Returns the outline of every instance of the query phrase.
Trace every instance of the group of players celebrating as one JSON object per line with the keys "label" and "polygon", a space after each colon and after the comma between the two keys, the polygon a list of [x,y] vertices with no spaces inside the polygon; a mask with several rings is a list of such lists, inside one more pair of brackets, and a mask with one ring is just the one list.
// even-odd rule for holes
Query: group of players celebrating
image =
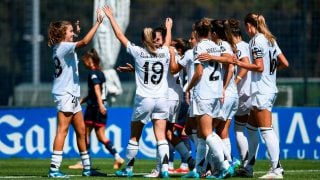
{"label": "group of players celebrating", "polygon": [[[233,176],[253,177],[253,171],[259,140],[259,129],[267,148],[271,164],[270,170],[259,178],[266,179],[283,179],[283,170],[279,159],[280,151],[278,139],[272,127],[272,120],[271,111],[278,91],[276,85],[276,71],[288,67],[289,63],[277,44],[275,37],[270,32],[262,15],[253,13],[247,14],[244,19],[245,30],[250,38],[249,44],[242,40],[239,20],[233,19],[220,20],[208,18],[203,18],[194,23],[189,41],[178,38],[173,40],[172,35],[173,20],[167,17],[165,21],[165,27],[151,28],[147,27],[143,29],[141,38],[143,46],[138,46],[128,40],[116,22],[110,7],[106,6],[101,9],[108,19],[117,38],[134,60],[134,66],[130,65],[118,67],[119,71],[135,72],[136,90],[134,105],[134,111],[132,116],[130,137],[126,151],[126,166],[121,170],[116,171],[116,176],[123,177],[132,177],[135,160],[139,148],[139,141],[144,125],[152,121],[157,147],[157,162],[155,170],[144,177],[154,177],[169,178],[170,166],[170,145],[181,155],[183,167],[190,170],[182,178],[198,178],[203,177],[217,179],[221,179]],[[228,135],[230,124],[233,118],[236,141],[240,156],[240,161],[232,157],[230,140]],[[195,146],[196,155],[194,159],[182,137],[176,134],[176,130],[185,137],[189,136]],[[85,160],[85,167],[90,171],[91,163]],[[57,172],[58,168],[51,168],[49,174]],[[98,19],[102,21],[103,17],[98,12]],[[94,175],[92,170],[88,175]],[[183,119],[185,123],[179,123]],[[247,130],[247,136],[243,132]],[[86,152],[86,157],[90,156]]]}

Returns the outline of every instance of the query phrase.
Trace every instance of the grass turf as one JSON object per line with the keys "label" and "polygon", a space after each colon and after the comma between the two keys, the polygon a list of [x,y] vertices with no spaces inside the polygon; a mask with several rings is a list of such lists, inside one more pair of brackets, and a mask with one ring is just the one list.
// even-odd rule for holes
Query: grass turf
{"label": "grass turf", "polygon": [[[0,179],[4,178],[19,179],[33,179],[46,178],[50,162],[50,159],[32,159],[11,158],[7,159],[0,159]],[[281,163],[285,170],[284,179],[320,179],[320,160],[282,160]],[[71,179],[90,179],[95,178],[102,179],[100,178],[115,179],[127,179],[125,178],[119,178],[114,175],[115,170],[112,169],[113,165],[113,159],[101,159],[93,158],[92,160],[93,168],[99,170],[100,172],[107,173],[107,177],[81,177],[81,170],[74,170],[68,169],[68,166],[76,163],[79,159],[72,159],[64,158],[61,168],[61,171],[69,175],[71,175]],[[155,167],[155,160],[149,160],[137,159],[135,164],[134,173],[136,173],[132,179],[145,179],[142,174],[145,174],[151,171],[151,169]],[[253,179],[257,179],[268,171],[269,167],[269,162],[266,160],[257,160],[255,167],[255,174]],[[170,179],[181,179],[181,175],[176,174],[170,176]],[[231,177],[230,179],[241,179],[243,180],[244,178]],[[175,167],[179,166],[179,162],[175,161]]]}

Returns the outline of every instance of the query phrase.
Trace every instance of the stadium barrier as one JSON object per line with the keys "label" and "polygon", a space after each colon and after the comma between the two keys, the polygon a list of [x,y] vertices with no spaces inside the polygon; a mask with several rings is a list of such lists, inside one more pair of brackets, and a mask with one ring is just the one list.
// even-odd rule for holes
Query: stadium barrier
{"label": "stadium barrier", "polygon": [[[55,108],[2,108],[0,111],[0,158],[49,158],[51,154],[53,142],[57,126],[56,112]],[[280,143],[281,151],[280,156],[284,159],[319,159],[320,155],[320,108],[274,108],[272,114],[276,133],[280,139]],[[109,117],[105,135],[112,140],[116,148],[124,158],[126,149],[130,133],[130,123],[132,112],[132,108],[112,108],[108,109]],[[144,129],[139,145],[139,149],[138,158],[153,158],[155,155],[155,148],[156,142],[150,122]],[[70,128],[64,147],[64,157],[78,157],[78,153],[75,134],[73,128]],[[91,147],[90,152],[92,157],[112,157],[106,149],[99,143],[94,134],[91,137]],[[232,152],[234,156],[238,156],[234,138],[233,125],[230,130],[230,137],[232,145]],[[268,155],[264,144],[260,144],[258,156],[258,159],[266,159]]]}

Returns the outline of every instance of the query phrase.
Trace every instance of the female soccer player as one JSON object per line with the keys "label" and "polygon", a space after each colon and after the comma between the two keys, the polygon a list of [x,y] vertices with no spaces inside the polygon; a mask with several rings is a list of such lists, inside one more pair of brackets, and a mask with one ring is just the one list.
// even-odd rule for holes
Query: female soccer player
{"label": "female soccer player", "polygon": [[287,68],[289,64],[287,60],[277,44],[275,38],[269,30],[265,22],[265,18],[261,15],[253,13],[249,13],[244,17],[245,28],[248,34],[251,38],[249,45],[250,53],[253,63],[249,64],[236,60],[235,59],[235,64],[251,71],[252,75],[251,89],[252,107],[248,124],[248,130],[254,132],[253,134],[248,133],[249,147],[249,163],[238,173],[248,176],[253,176],[253,169],[257,148],[259,141],[256,131],[260,128],[261,135],[265,142],[271,162],[271,168],[268,173],[261,177],[263,179],[268,179],[283,178],[283,169],[281,166],[279,158],[280,154],[279,140],[272,127],[272,115],[271,111],[278,91],[276,84],[276,75],[277,69]]}
{"label": "female soccer player", "polygon": [[88,74],[88,95],[80,101],[81,104],[85,102],[87,103],[87,107],[85,112],[84,119],[86,127],[87,147],[91,146],[90,145],[90,135],[94,127],[97,138],[98,138],[99,142],[103,143],[107,150],[114,156],[115,160],[113,168],[118,170],[124,162],[124,161],[121,157],[117,151],[113,146],[113,144],[105,135],[105,131],[107,120],[107,103],[106,96],[107,98],[106,89],[106,79],[103,72],[101,70],[100,59],[95,49],[92,49],[86,53],[83,57],[83,63],[90,71]]}
{"label": "female soccer player", "polygon": [[183,177],[190,178],[199,178],[201,169],[201,165],[204,161],[206,154],[203,148],[199,149],[199,147],[205,147],[207,145],[214,155],[214,159],[219,169],[219,178],[223,178],[230,175],[230,166],[228,163],[224,163],[224,158],[223,151],[221,148],[222,142],[219,136],[213,131],[213,125],[217,117],[218,117],[221,105],[220,98],[222,98],[223,83],[222,76],[222,67],[221,63],[215,62],[207,62],[209,61],[201,62],[198,60],[198,56],[203,53],[206,53],[211,55],[220,56],[220,47],[211,41],[211,23],[208,18],[204,18],[194,24],[194,28],[198,42],[194,50],[194,60],[195,72],[186,90],[186,100],[189,101],[190,95],[190,90],[193,89],[193,94],[194,98],[191,105],[191,113],[196,117],[198,126],[198,143],[196,157],[196,168]]}
{"label": "female soccer player", "polygon": [[[236,66],[237,70],[236,81],[237,86],[239,95],[239,104],[238,109],[235,116],[234,127],[235,134],[237,147],[240,155],[241,164],[242,168],[247,163],[248,149],[248,143],[247,138],[244,131],[248,120],[251,107],[250,89],[251,75],[251,71],[248,71],[247,69]],[[247,64],[251,63],[250,57],[249,44],[243,41],[242,38],[240,26],[240,21],[233,19],[229,19],[230,31],[233,41],[236,45],[237,52],[236,54],[238,59],[242,62]]]}
{"label": "female soccer player", "polygon": [[58,111],[57,115],[58,119],[58,126],[53,145],[53,152],[48,177],[59,178],[67,178],[68,176],[59,171],[62,160],[62,155],[65,138],[67,135],[70,124],[72,124],[76,132],[77,138],[77,142],[83,167],[82,176],[91,176],[98,175],[98,172],[92,170],[89,154],[87,150],[85,139],[85,127],[79,99],[80,95],[80,89],[78,69],[78,58],[75,49],[86,46],[90,42],[103,20],[101,13],[97,9],[97,21],[85,37],[81,40],[77,42],[72,42],[75,35],[71,22],[65,21],[51,22],[48,31],[48,46],[53,46],[53,57],[52,55],[55,70],[54,73],[54,79],[52,91],[53,97]]}
{"label": "female soccer player", "polygon": [[152,28],[144,28],[142,36],[144,47],[136,46],[129,41],[121,31],[113,16],[112,11],[107,5],[103,9],[111,24],[114,32],[119,41],[127,48],[127,52],[133,56],[135,61],[136,91],[134,110],[133,118],[131,122],[131,133],[126,155],[127,159],[126,167],[123,170],[115,172],[117,176],[133,177],[133,169],[135,158],[138,152],[138,143],[144,126],[151,118],[152,120],[154,129],[155,137],[157,141],[157,149],[162,164],[161,171],[161,177],[165,178],[169,177],[168,172],[168,166],[169,148],[165,133],[166,131],[166,124],[169,114],[168,106],[166,101],[167,97],[168,89],[167,75],[169,66],[169,47],[171,40],[172,18],[166,18],[166,26],[167,32],[165,44],[161,48],[156,48],[152,35]]}

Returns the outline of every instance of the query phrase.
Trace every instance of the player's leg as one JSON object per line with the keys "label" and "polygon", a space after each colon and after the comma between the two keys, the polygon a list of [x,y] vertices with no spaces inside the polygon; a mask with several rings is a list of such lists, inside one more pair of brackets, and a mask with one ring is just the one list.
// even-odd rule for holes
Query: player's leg
{"label": "player's leg", "polygon": [[258,124],[260,128],[261,135],[265,142],[269,156],[270,156],[271,166],[270,171],[265,175],[261,177],[264,178],[283,178],[283,169],[281,166],[279,158],[280,156],[280,152],[279,141],[277,136],[273,129],[272,124],[272,115],[271,111],[276,95],[274,94],[270,94],[272,95],[263,95],[258,99],[263,99],[264,101],[260,100],[260,102],[264,102],[265,103],[261,103],[261,110],[258,110],[257,113]]}
{"label": "player's leg", "polygon": [[49,172],[48,177],[68,177],[68,176],[60,172],[60,167],[62,162],[62,158],[64,142],[68,132],[69,126],[70,125],[73,114],[74,113],[68,112],[63,112],[59,111],[57,114],[58,120],[58,125],[57,129],[56,134],[53,145],[53,151],[51,159],[50,169]]}

